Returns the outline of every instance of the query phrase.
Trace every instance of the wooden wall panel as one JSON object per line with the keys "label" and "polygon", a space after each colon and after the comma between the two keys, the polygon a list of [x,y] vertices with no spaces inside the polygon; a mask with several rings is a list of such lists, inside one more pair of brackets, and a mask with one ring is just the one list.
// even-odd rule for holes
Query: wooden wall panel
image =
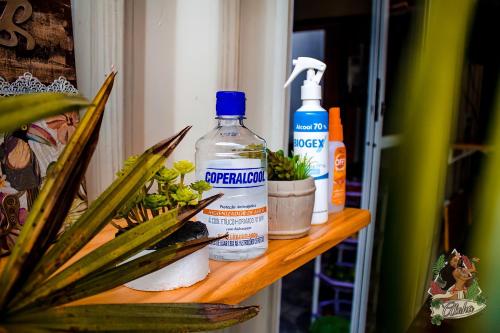
{"label": "wooden wall panel", "polygon": [[[0,43],[0,76],[11,82],[26,72],[30,72],[44,84],[49,83],[60,76],[66,77],[72,84],[76,86],[76,78],[72,22],[71,17],[71,7],[70,0],[8,0],[0,1]],[[22,21],[22,23],[12,23]]]}

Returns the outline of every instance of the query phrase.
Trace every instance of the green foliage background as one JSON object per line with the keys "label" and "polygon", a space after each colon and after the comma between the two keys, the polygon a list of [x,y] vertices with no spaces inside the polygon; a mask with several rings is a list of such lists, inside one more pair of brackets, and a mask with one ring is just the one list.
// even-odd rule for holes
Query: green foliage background
{"label": "green foliage background", "polygon": [[[432,250],[439,232],[442,201],[444,194],[450,144],[457,116],[464,52],[475,2],[471,0],[418,1],[420,15],[414,23],[413,35],[401,73],[395,103],[392,107],[405,117],[400,117],[398,126],[403,134],[401,143],[391,169],[390,199],[384,236],[383,261],[386,267],[381,274],[381,307],[379,324],[393,332],[406,331],[425,301],[429,280],[437,267],[431,267],[434,260]],[[472,252],[474,256],[482,257],[479,253]]]}

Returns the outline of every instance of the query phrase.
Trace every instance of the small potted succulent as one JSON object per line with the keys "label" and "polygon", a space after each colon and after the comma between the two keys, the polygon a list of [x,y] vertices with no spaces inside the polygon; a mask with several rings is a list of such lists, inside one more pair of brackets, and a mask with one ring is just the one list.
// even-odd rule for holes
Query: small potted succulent
{"label": "small potted succulent", "polygon": [[314,179],[309,175],[311,164],[308,158],[295,155],[291,157],[286,157],[281,149],[275,152],[267,150],[268,156],[268,197],[269,239],[289,239],[302,237],[308,234],[310,228],[314,205],[314,197],[315,189]]}
{"label": "small potted succulent", "polygon": [[[197,181],[189,185],[185,184],[185,175],[193,171],[195,167],[190,161],[182,160],[174,163],[172,168],[161,167],[151,179],[118,211],[115,220],[112,224],[118,229],[117,236],[158,215],[167,213],[171,210],[178,208],[181,214],[184,207],[196,206],[201,199],[203,192],[212,188],[206,181]],[[192,285],[204,279],[209,272],[209,263],[208,246],[199,250],[180,259],[166,267],[125,284],[127,287],[138,290],[151,291],[171,290]],[[131,257],[128,261],[178,243],[192,241],[208,237],[208,230],[202,222],[188,222],[168,237],[162,240],[151,247]],[[117,177],[123,174],[138,160],[135,155],[126,160],[124,168],[118,172]]]}

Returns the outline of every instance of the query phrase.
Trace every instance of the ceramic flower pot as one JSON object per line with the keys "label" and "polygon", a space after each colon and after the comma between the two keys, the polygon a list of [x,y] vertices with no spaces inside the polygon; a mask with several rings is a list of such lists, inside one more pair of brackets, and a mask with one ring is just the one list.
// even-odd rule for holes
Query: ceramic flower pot
{"label": "ceramic flower pot", "polygon": [[268,197],[269,239],[288,239],[299,238],[307,235],[311,227],[311,223],[314,205],[314,194],[316,190],[313,177],[310,177],[304,180],[292,181],[268,181]]}

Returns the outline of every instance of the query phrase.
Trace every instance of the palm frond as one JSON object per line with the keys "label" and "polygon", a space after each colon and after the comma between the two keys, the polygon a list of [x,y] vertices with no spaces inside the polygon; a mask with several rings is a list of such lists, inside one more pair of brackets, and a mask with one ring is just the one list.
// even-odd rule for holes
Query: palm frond
{"label": "palm frond", "polygon": [[10,132],[24,125],[53,115],[75,110],[89,105],[89,102],[83,97],[76,95],[68,95],[57,93],[41,93],[37,94],[22,95],[14,97],[0,98],[0,133]]}
{"label": "palm frond", "polygon": [[224,236],[213,238],[204,238],[186,242],[171,245],[117,266],[87,277],[75,285],[71,285],[46,299],[41,302],[41,306],[56,306],[69,303],[84,298],[98,294],[102,292],[119,286],[163,268],[201,249],[214,241],[224,238]]}
{"label": "palm frond", "polygon": [[115,73],[111,73],[108,77],[82,120],[55,164],[47,175],[45,182],[27,218],[7,263],[0,277],[0,309],[2,309],[10,299],[18,290],[54,239],[66,216],[98,140],[98,133],[105,105],[111,91],[114,80]]}
{"label": "palm frond", "polygon": [[185,208],[184,212],[178,216],[177,209],[168,212],[157,216],[147,221],[142,223],[104,244],[52,277],[24,299],[12,305],[8,310],[14,312],[34,304],[38,304],[43,305],[42,300],[96,272],[112,267],[139,252],[155,244],[159,241],[176,231],[188,220],[209,204],[221,196],[219,194],[205,200],[204,205],[198,205],[194,207]]}
{"label": "palm frond", "polygon": [[187,304],[178,303],[174,304],[108,304],[61,307],[34,313],[29,313],[12,317],[6,323],[7,328],[16,329],[16,324],[27,328],[46,329],[52,331],[81,332],[85,331],[104,332],[189,332],[213,330],[225,328],[250,319],[257,315],[260,307],[254,306],[233,306],[221,304]]}
{"label": "palm frond", "polygon": [[155,145],[142,154],[130,170],[118,178],[90,205],[88,209],[74,224],[70,229],[63,233],[58,241],[41,259],[24,287],[17,295],[13,302],[16,303],[27,296],[85,245],[112,220],[116,213],[143,184],[151,178],[163,164],[166,159],[189,131],[190,127],[188,126],[174,136]]}

